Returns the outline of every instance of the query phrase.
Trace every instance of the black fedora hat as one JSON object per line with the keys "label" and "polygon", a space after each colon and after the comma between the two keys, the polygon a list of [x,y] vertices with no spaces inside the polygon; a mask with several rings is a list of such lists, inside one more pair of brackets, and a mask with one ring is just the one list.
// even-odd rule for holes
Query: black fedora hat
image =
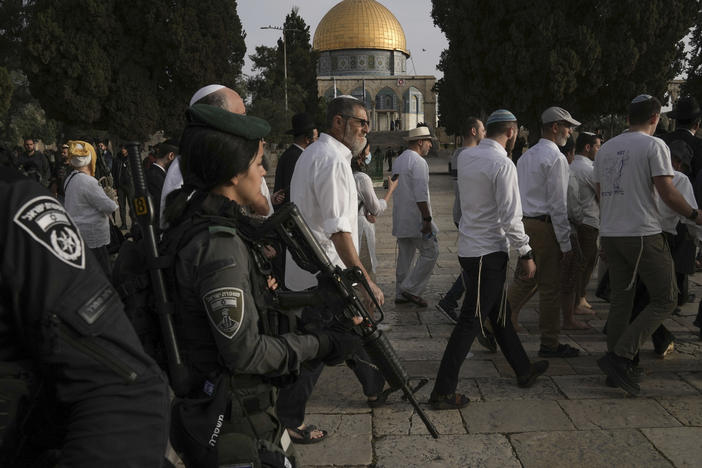
{"label": "black fedora hat", "polygon": [[312,118],[309,114],[305,113],[297,113],[292,118],[292,124],[293,128],[285,133],[295,136],[303,134],[316,128],[316,126]]}
{"label": "black fedora hat", "polygon": [[691,96],[686,96],[679,99],[675,104],[672,111],[668,112],[668,116],[676,120],[689,120],[694,119],[702,115],[702,112],[699,104],[695,98]]}

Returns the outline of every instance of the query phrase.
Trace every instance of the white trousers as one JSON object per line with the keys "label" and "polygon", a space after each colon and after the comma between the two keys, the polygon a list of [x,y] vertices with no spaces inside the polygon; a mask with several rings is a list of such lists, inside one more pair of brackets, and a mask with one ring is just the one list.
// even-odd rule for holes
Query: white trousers
{"label": "white trousers", "polygon": [[397,238],[398,250],[398,255],[396,267],[396,297],[400,299],[402,291],[417,296],[421,296],[427,285],[438,257],[439,253],[438,242],[434,235],[430,239],[418,238]]}

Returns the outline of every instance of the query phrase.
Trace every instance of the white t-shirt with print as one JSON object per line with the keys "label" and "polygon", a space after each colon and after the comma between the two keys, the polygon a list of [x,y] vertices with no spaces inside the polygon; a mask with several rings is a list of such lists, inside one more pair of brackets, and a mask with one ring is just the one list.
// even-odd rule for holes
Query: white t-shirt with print
{"label": "white t-shirt with print", "polygon": [[654,188],[652,177],[674,175],[669,150],[666,144],[660,139],[639,131],[622,133],[603,145],[595,158],[593,180],[600,184],[600,211],[601,215],[600,232],[601,237],[619,237],[655,235],[662,232],[657,201],[658,196]]}

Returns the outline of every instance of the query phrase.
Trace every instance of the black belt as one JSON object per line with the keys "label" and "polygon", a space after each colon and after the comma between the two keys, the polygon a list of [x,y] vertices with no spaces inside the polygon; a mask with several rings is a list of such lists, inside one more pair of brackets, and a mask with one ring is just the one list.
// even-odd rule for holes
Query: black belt
{"label": "black belt", "polygon": [[541,215],[539,216],[523,216],[523,219],[529,219],[536,220],[548,223],[551,223],[551,219],[550,215]]}

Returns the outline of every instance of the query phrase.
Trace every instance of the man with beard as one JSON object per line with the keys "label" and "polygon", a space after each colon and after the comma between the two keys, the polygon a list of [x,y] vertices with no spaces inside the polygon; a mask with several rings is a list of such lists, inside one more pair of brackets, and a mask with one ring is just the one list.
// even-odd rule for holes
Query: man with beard
{"label": "man with beard", "polygon": [[549,361],[541,361],[531,364],[510,320],[506,318],[507,310],[503,301],[509,246],[517,250],[520,256],[518,270],[524,278],[533,278],[536,270],[529,239],[524,230],[516,169],[508,156],[514,145],[518,131],[516,117],[509,111],[502,109],[492,112],[487,121],[487,134],[478,145],[463,151],[457,165],[462,214],[459,229],[458,252],[467,291],[458,321],[450,337],[442,359],[434,388],[429,401],[433,408],[438,410],[462,408],[470,402],[466,396],[456,392],[459,371],[474,340],[481,330],[484,317],[489,320],[501,350],[515,372],[519,387],[530,387],[540,375],[548,369]]}
{"label": "man with beard", "polygon": [[73,170],[73,168],[70,164],[68,154],[69,146],[64,143],[61,147],[61,152],[54,164],[52,180],[50,187],[52,193],[62,204],[65,196],[64,183],[67,177]]}
{"label": "man with beard", "polygon": [[[331,101],[327,107],[326,124],[329,132],[320,134],[318,140],[307,147],[298,160],[293,173],[290,188],[291,201],[295,203],[331,262],[343,268],[357,267],[361,269],[379,303],[383,303],[383,293],[371,279],[361,262],[358,253],[358,205],[357,190],[350,163],[353,156],[359,154],[365,146],[369,125],[365,104],[351,96],[340,96]],[[317,430],[313,426],[303,424],[306,403],[323,368],[322,363],[304,368],[296,382],[280,391],[277,406],[277,414],[287,428],[294,443],[317,443],[326,436],[326,432]],[[371,360],[362,349],[356,357],[353,369],[362,385],[370,406],[381,405],[386,397],[383,392],[384,380],[378,370],[370,366]],[[285,272],[285,285],[292,290],[303,290],[317,285],[317,280],[312,274],[300,268],[287,252]],[[303,311],[300,325],[307,329],[322,328],[332,321],[332,311],[322,307],[308,307]]]}
{"label": "man with beard", "polygon": [[[398,248],[395,303],[412,302],[421,307],[426,307],[427,303],[421,296],[428,282],[439,254],[438,243],[436,236],[438,229],[432,220],[429,190],[429,174],[428,165],[425,159],[432,146],[431,134],[427,126],[421,123],[416,129],[411,129],[407,138],[408,147],[395,161],[393,173],[399,176],[398,188],[393,195],[393,225],[392,234],[397,238]],[[417,251],[419,256],[411,269],[411,265]]]}
{"label": "man with beard", "polygon": [[567,214],[567,191],[569,175],[568,162],[557,146],[565,145],[574,128],[581,124],[565,110],[559,107],[550,107],[542,113],[541,139],[518,159],[517,167],[525,230],[529,237],[539,275],[529,278],[516,275],[509,289],[508,298],[513,326],[518,329],[517,319],[520,308],[539,290],[539,326],[541,334],[541,345],[539,351],[540,357],[575,357],[580,353],[577,349],[559,342],[561,324],[560,319],[561,259],[566,260],[572,255],[570,239],[570,226]]}

